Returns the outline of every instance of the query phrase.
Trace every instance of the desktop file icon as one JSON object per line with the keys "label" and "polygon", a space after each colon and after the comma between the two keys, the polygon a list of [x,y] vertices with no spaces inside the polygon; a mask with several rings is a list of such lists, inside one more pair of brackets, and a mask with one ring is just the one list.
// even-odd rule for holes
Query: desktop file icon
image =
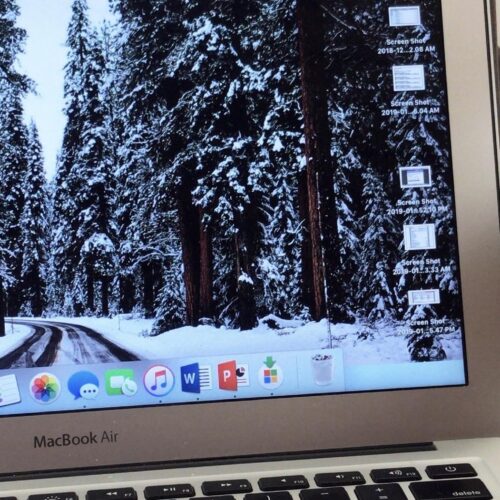
{"label": "desktop file icon", "polygon": [[181,388],[183,392],[194,393],[199,393],[203,390],[208,390],[212,389],[212,376],[211,367],[208,365],[200,365],[197,363],[192,363],[194,364],[186,365],[181,367]]}

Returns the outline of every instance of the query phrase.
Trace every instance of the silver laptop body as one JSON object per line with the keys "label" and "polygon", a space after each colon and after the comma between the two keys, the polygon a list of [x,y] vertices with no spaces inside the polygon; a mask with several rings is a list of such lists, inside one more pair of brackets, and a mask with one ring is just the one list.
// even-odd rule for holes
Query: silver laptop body
{"label": "silver laptop body", "polygon": [[[28,203],[0,228],[0,273],[6,334],[0,337],[0,496],[25,500],[161,500],[170,498],[219,497],[223,500],[351,499],[364,500],[492,498],[500,497],[500,262],[498,140],[494,6],[489,0],[365,1],[221,2],[113,1],[106,28],[96,14],[104,2],[64,1],[66,49],[66,59],[63,121],[51,168],[47,136],[39,134],[45,155],[45,187],[48,203],[46,244],[46,305],[37,313],[27,255],[37,240],[25,246],[18,270],[12,264],[9,230],[27,220]],[[8,207],[12,166],[8,129],[22,113],[11,103],[21,103],[43,132],[43,115],[25,97],[34,94],[24,77],[38,56],[28,37],[51,38],[61,26],[44,24],[51,1],[8,0],[0,9],[0,37],[17,23],[27,31],[26,60],[14,45],[19,33],[6,35],[0,73],[0,96],[4,108],[0,173],[3,185],[1,210]],[[81,199],[90,200],[112,185],[116,240],[90,227],[100,218],[90,202],[69,225]],[[325,119],[330,136],[329,153],[339,166],[334,178],[316,160],[325,152],[321,129]],[[83,64],[67,23],[100,41],[85,48],[90,64]],[[288,210],[285,186],[290,188],[298,204],[288,215],[298,226],[278,226],[280,210]],[[337,220],[326,207],[328,182],[335,182]],[[145,42],[160,40],[165,12],[173,35],[158,47]],[[79,335],[94,343],[79,346],[89,354],[70,360]],[[358,240],[378,228],[386,236],[363,243]],[[363,274],[372,251],[386,252]],[[35,350],[36,342],[57,343],[57,350]],[[322,37],[326,44],[319,64],[313,56]],[[160,340],[168,337],[173,346],[179,351],[167,354]],[[88,177],[71,178],[73,165],[80,165]],[[293,287],[303,287],[304,275],[310,280],[306,299]],[[26,144],[35,147],[33,128],[26,126]],[[293,175],[277,166],[293,157]],[[295,73],[285,51],[294,43]],[[407,141],[406,158],[391,151]],[[157,51],[168,56],[151,69]],[[291,262],[301,262],[302,275],[293,272]],[[397,265],[386,267],[390,255],[398,255]],[[246,165],[244,188],[239,185],[242,165]],[[126,231],[140,226],[136,241]],[[357,289],[351,301],[338,297]],[[147,199],[154,188],[165,196]],[[250,59],[237,59],[235,46]],[[229,281],[224,273],[236,272],[237,280]],[[332,262],[342,263],[342,279]],[[387,271],[388,281],[373,279]],[[332,95],[346,84],[345,94]],[[316,340],[308,346],[307,332]],[[229,28],[237,20],[240,31]]]}

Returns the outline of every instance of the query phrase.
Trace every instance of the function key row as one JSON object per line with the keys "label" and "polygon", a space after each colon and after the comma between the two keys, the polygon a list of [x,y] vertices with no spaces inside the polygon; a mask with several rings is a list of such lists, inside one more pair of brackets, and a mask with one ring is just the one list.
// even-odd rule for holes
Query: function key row
{"label": "function key row", "polygon": [[[413,482],[408,487],[416,500],[455,500],[459,498],[466,498],[470,500],[491,500],[493,497],[481,480],[476,478],[469,478]],[[349,496],[344,487],[313,488],[309,490],[307,481],[304,476],[286,476],[279,478],[266,478],[263,487],[276,488],[278,484],[270,479],[280,479],[280,483],[284,484],[283,479],[295,489],[300,489],[300,500],[349,500]],[[400,484],[389,482],[380,484],[356,485],[354,492],[357,500],[409,500]],[[155,499],[170,498],[174,492],[179,495],[189,495],[192,500],[236,500],[232,494],[220,495],[209,495],[201,497],[194,497],[194,488],[190,485],[157,486],[147,488],[145,492],[151,493]],[[137,500],[137,492],[131,488],[120,488],[109,490],[92,490],[87,493],[86,500]],[[268,493],[246,493],[243,500],[293,500],[289,491],[272,491]],[[60,493],[47,495],[32,495],[28,500],[78,500],[76,493]],[[251,491],[251,484],[246,480],[227,481],[223,487],[239,490]],[[210,481],[203,491],[216,491],[220,485]],[[161,496],[159,488],[163,488],[164,496]],[[302,488],[298,487],[298,483],[302,483]]]}
{"label": "function key row", "polygon": [[[389,487],[390,483],[421,481],[422,477],[414,467],[402,467],[386,469],[373,469],[370,473],[371,480],[376,484],[361,488],[366,482],[364,476],[358,471],[324,473],[316,474],[314,480],[319,489],[309,489],[309,483],[305,476],[299,475],[260,478],[257,483],[261,491],[274,493],[254,493],[250,482],[246,479],[219,481],[209,481],[202,483],[203,500],[210,500],[215,497],[219,500],[231,500],[233,494],[245,494],[245,500],[291,500],[291,495],[283,490],[301,490],[301,500],[341,500],[345,498],[342,486],[357,486],[356,491],[359,500],[397,500],[402,492],[395,488]],[[165,500],[177,498],[195,498],[195,488],[190,484],[172,484],[146,487],[144,493],[146,500]],[[437,480],[476,477],[477,473],[471,465],[466,463],[427,466],[425,472],[429,478]],[[113,489],[87,491],[86,500],[137,500],[138,496],[134,488],[119,488]],[[429,492],[441,488],[436,494],[436,498],[442,499],[445,493],[439,481],[413,483],[410,488],[417,500],[434,500],[425,495]],[[78,500],[78,496],[72,492],[28,496],[28,500]],[[466,490],[468,498],[487,498],[484,489]],[[446,481],[446,487],[454,488],[454,481]],[[0,500],[16,500],[16,497],[5,497]],[[375,486],[378,484],[387,484],[384,488]],[[414,486],[422,483],[422,489]],[[454,499],[461,495],[459,490]],[[457,482],[460,487],[465,483]],[[483,485],[478,479],[478,486]],[[362,495],[368,495],[367,499]]]}

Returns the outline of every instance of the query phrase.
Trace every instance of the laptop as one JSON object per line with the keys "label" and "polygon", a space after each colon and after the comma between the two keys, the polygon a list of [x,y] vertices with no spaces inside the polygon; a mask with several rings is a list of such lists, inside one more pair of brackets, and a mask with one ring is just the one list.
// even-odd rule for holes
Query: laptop
{"label": "laptop", "polygon": [[261,1],[4,0],[0,5],[0,157],[0,498],[24,500],[159,500],[177,498],[232,500],[389,500],[488,499],[500,497],[500,244],[498,191],[494,4],[478,0],[277,0]]}

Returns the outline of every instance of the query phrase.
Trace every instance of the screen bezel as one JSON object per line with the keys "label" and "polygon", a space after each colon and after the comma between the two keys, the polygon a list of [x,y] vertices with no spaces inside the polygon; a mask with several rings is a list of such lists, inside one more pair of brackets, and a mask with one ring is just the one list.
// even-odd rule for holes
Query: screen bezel
{"label": "screen bezel", "polygon": [[[471,437],[500,435],[500,365],[497,358],[500,348],[500,316],[497,311],[500,294],[500,241],[496,181],[496,147],[497,141],[495,91],[492,81],[493,36],[484,19],[492,20],[489,1],[471,0],[443,0],[443,12],[458,231],[465,323],[469,385],[464,387],[396,391],[204,404],[16,417],[0,419],[1,448],[9,451],[9,460],[0,462],[0,476],[14,473],[161,462],[178,464],[189,461],[359,447]],[[41,433],[82,435],[87,432],[118,432],[117,442],[93,446],[75,446],[34,449],[34,436]]]}

